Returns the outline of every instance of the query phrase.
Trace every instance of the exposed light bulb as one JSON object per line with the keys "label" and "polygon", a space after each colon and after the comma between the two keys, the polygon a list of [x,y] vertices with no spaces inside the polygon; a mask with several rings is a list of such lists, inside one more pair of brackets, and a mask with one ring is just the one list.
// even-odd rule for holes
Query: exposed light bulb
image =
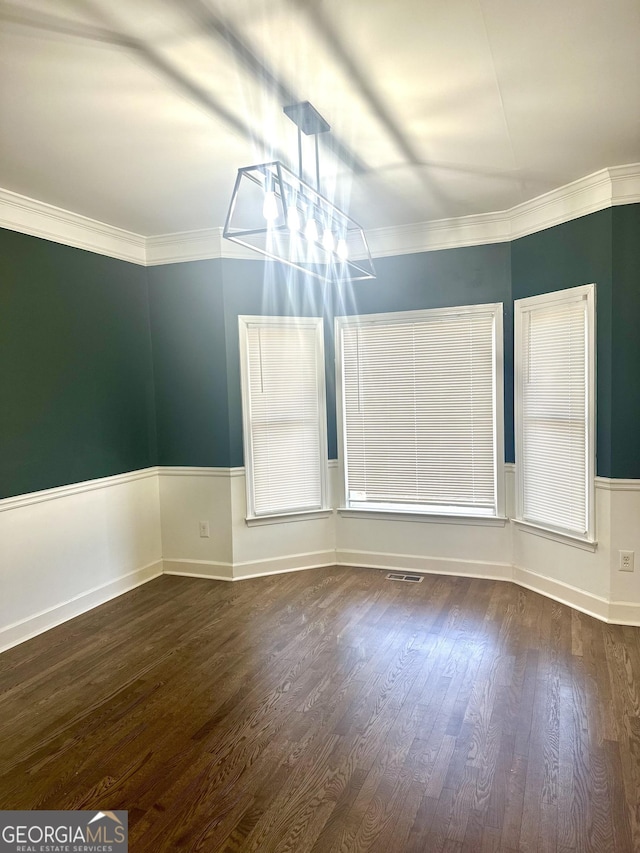
{"label": "exposed light bulb", "polygon": [[348,257],[348,249],[346,241],[344,238],[340,238],[337,243],[336,252],[338,256],[342,261],[346,261]]}
{"label": "exposed light bulb", "polygon": [[269,223],[277,219],[279,214],[278,205],[275,192],[273,190],[265,191],[265,196],[263,206],[263,216]]}
{"label": "exposed light bulb", "polygon": [[316,223],[314,217],[310,216],[306,224],[304,232],[306,239],[310,242],[316,242],[318,238],[318,232]]}
{"label": "exposed light bulb", "polygon": [[322,244],[325,250],[332,253],[334,246],[334,238],[331,231],[328,227],[323,230]]}
{"label": "exposed light bulb", "polygon": [[299,231],[301,224],[300,216],[297,207],[293,201],[289,203],[287,213],[287,222],[288,226],[291,231]]}

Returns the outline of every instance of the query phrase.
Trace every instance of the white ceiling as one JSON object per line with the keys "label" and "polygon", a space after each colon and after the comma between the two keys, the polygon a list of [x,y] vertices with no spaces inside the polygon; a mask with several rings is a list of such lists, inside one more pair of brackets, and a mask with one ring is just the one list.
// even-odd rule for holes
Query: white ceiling
{"label": "white ceiling", "polygon": [[279,156],[297,165],[297,129],[282,113],[283,104],[309,99],[333,128],[321,141],[322,188],[368,229],[502,210],[600,169],[640,160],[640,0],[282,0],[0,0],[0,186],[145,236],[222,226],[237,168]]}

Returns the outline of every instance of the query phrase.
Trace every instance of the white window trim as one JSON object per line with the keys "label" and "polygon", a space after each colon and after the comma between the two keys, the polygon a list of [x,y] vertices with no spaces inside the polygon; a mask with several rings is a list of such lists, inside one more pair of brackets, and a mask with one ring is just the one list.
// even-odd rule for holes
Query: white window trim
{"label": "white window trim", "polygon": [[[272,523],[286,523],[292,521],[324,517],[332,512],[329,503],[326,397],[323,318],[319,317],[302,317],[247,315],[238,315],[239,328],[241,393],[247,514],[245,520],[248,526]],[[321,367],[317,375],[319,408],[321,412],[320,435],[320,453],[319,462],[321,486],[321,506],[302,511],[255,513],[255,497],[253,479],[253,455],[250,437],[250,416],[248,374],[248,341],[247,330],[251,325],[285,327],[309,327],[315,329],[318,363]]]}
{"label": "white window trim", "polygon": [[[412,518],[418,521],[445,520],[449,523],[469,524],[471,519],[480,523],[502,522],[506,515],[505,507],[504,444],[504,350],[503,327],[503,302],[485,304],[371,314],[336,316],[335,321],[336,406],[338,450],[338,464],[341,471],[338,513],[345,516],[360,517],[376,517],[382,519]],[[392,511],[371,507],[348,505],[346,491],[347,476],[346,471],[344,407],[344,392],[342,376],[342,354],[341,337],[343,329],[377,323],[387,325],[393,323],[404,323],[429,318],[459,316],[493,312],[495,341],[494,350],[494,418],[496,513],[491,515],[450,512],[443,512],[439,508],[432,512],[422,507],[415,510]]]}
{"label": "white window trim", "polygon": [[515,527],[524,532],[554,541],[585,550],[595,552],[598,545],[597,541],[588,539],[572,534],[555,530],[553,528],[515,518],[511,520]]}
{"label": "white window trim", "polygon": [[[514,301],[514,418],[516,465],[516,515],[513,520],[522,530],[579,547],[586,546],[588,550],[595,550],[597,543],[595,536],[596,529],[595,508],[596,430],[596,390],[595,386],[596,364],[596,339],[595,284],[589,284],[521,299]],[[524,486],[520,461],[523,457],[522,379],[522,358],[518,342],[523,338],[523,314],[529,307],[543,307],[573,300],[577,301],[585,298],[587,302],[587,369],[588,373],[587,392],[588,417],[587,422],[587,532],[585,537],[565,528],[539,524],[524,517]]]}
{"label": "white window trim", "polygon": [[359,519],[368,519],[373,516],[377,519],[383,520],[428,523],[453,524],[462,524],[470,526],[505,527],[509,520],[506,516],[457,514],[444,514],[436,512],[417,511],[397,511],[366,508],[361,509],[355,508],[339,507],[337,513],[342,517]]}
{"label": "white window trim", "polygon": [[298,512],[282,512],[251,516],[247,513],[244,518],[247,527],[256,527],[274,524],[292,523],[299,521],[305,521],[328,518],[334,514],[334,510],[329,508],[315,510],[311,509]]}

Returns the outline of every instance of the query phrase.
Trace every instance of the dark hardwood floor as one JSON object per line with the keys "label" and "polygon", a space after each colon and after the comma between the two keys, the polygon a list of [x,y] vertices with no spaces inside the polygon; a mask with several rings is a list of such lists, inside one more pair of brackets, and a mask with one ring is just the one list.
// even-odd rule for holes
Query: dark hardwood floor
{"label": "dark hardwood floor", "polygon": [[391,582],[379,571],[333,568],[232,583],[165,576],[0,656],[0,807],[11,809],[129,809],[131,851],[245,851],[430,853],[460,851],[640,851],[640,629],[609,626],[509,583],[431,576],[419,584]]}

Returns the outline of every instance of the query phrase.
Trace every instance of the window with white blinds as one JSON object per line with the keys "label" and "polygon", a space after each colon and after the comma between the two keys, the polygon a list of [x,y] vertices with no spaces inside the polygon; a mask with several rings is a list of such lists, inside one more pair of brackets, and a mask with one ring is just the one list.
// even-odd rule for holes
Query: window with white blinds
{"label": "window with white blinds", "polygon": [[323,331],[322,318],[239,317],[245,462],[249,518],[320,510],[326,507],[326,470],[327,466]]}
{"label": "window with white blinds", "polygon": [[340,318],[336,321],[338,394],[346,507],[356,509],[490,516],[498,514],[499,495],[497,471],[502,464],[502,304]]}
{"label": "window with white blinds", "polygon": [[594,367],[595,287],[590,285],[515,301],[515,357],[516,453],[518,492],[518,516],[520,520],[590,540],[593,536],[594,421]]}

